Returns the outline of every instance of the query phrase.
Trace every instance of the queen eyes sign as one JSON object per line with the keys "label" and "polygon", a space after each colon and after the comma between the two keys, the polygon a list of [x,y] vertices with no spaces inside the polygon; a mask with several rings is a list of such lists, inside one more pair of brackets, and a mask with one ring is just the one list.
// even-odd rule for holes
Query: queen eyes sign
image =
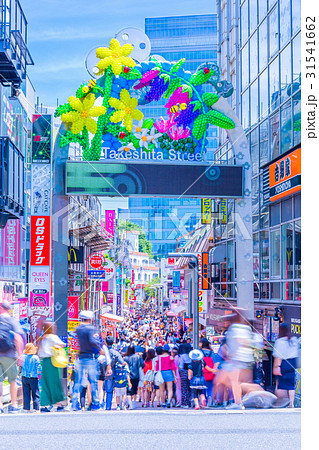
{"label": "queen eyes sign", "polygon": [[205,164],[200,165],[161,163],[110,163],[94,162],[90,163],[69,161],[66,166],[66,195],[73,195],[121,196],[141,196],[148,197],[159,196],[208,197],[221,196],[230,198],[243,197],[243,168],[239,166],[213,166]]}

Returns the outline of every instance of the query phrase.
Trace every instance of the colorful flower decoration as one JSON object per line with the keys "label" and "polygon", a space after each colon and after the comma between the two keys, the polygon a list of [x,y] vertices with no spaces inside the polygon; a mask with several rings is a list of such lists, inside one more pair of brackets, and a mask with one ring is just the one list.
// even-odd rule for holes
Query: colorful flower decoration
{"label": "colorful flower decoration", "polygon": [[148,131],[148,129],[147,128],[143,128],[144,119],[143,121],[143,119],[139,121],[137,125],[135,124],[134,123],[132,131],[135,136],[137,134],[135,133],[140,133],[144,131],[144,129],[147,133]]}
{"label": "colorful flower decoration", "polygon": [[101,60],[97,63],[97,67],[99,70],[98,75],[103,74],[106,69],[110,66],[114,75],[120,75],[122,71],[123,66],[131,68],[135,67],[136,64],[134,60],[128,56],[133,50],[134,47],[130,44],[125,44],[121,47],[120,43],[115,39],[111,39],[109,47],[101,47],[96,50],[96,56]]}
{"label": "colorful flower decoration", "polygon": [[123,146],[118,149],[118,152],[123,152],[123,151],[127,152],[133,150],[135,150],[135,148],[133,144],[131,143],[128,144]]}
{"label": "colorful flower decoration", "polygon": [[111,115],[109,120],[116,123],[123,121],[124,126],[127,130],[127,131],[131,132],[133,127],[133,119],[142,120],[143,116],[144,116],[142,112],[136,109],[138,102],[138,100],[134,98],[131,98],[129,93],[126,89],[122,89],[120,95],[120,100],[112,97],[108,101],[111,107],[117,110]]}
{"label": "colorful flower decoration", "polygon": [[146,86],[150,84],[154,78],[158,76],[160,72],[159,69],[155,69],[149,71],[144,74],[139,82],[135,87],[134,85],[134,89],[137,90]]}
{"label": "colorful flower decoration", "polygon": [[162,133],[166,133],[171,127],[175,125],[174,118],[172,115],[170,115],[168,120],[163,119],[163,117],[162,116],[160,121],[158,120],[154,123],[154,127],[160,132]]}
{"label": "colorful flower decoration", "polygon": [[189,129],[184,130],[183,127],[179,127],[175,126],[171,128],[170,129],[167,133],[171,139],[175,140],[184,139],[191,135],[191,130]]}
{"label": "colorful flower decoration", "polygon": [[69,97],[69,104],[73,110],[69,112],[65,113],[61,115],[61,120],[69,127],[71,123],[70,131],[74,134],[77,134],[81,132],[84,127],[93,134],[95,134],[97,130],[97,122],[91,117],[98,117],[106,113],[106,108],[103,106],[93,106],[95,102],[95,96],[92,92],[85,97],[81,100],[73,96]]}

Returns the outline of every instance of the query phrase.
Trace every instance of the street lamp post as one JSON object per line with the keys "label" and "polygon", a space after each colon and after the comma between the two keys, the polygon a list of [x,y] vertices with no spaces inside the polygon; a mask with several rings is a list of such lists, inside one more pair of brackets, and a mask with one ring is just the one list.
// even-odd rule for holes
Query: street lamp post
{"label": "street lamp post", "polygon": [[198,266],[199,264],[197,254],[193,253],[169,253],[168,256],[173,257],[185,257],[192,258],[195,264],[194,291],[194,298],[193,321],[193,345],[194,349],[199,348],[199,318],[198,295]]}

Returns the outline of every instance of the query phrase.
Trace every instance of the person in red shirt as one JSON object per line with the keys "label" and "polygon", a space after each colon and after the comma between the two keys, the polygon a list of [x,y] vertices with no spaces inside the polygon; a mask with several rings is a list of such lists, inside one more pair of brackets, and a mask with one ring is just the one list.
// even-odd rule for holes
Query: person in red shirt
{"label": "person in red shirt", "polygon": [[[145,378],[143,390],[143,402],[142,407],[149,407],[149,406],[153,407],[153,404],[155,396],[154,383],[151,379],[155,380],[154,379],[154,371],[152,370],[153,360],[154,356],[155,358],[155,350],[151,348],[149,348],[147,352],[147,354],[144,363],[145,364],[143,369]],[[147,372],[148,376],[146,377]]]}

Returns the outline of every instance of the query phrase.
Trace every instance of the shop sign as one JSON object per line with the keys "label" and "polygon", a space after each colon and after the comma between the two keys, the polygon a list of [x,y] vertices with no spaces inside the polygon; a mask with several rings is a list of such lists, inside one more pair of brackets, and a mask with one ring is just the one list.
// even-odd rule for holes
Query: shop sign
{"label": "shop sign", "polygon": [[299,337],[301,336],[301,307],[295,306],[288,306],[288,305],[283,307],[284,311],[283,310],[284,321],[289,324],[291,334],[292,336]]}
{"label": "shop sign", "polygon": [[31,233],[30,256],[30,266],[50,266],[50,216],[31,216]]}
{"label": "shop sign", "polygon": [[89,279],[105,279],[105,271],[103,270],[88,270],[87,274]]}
{"label": "shop sign", "polygon": [[279,327],[280,323],[279,320],[274,320],[274,318],[270,316],[263,316],[263,336],[266,340],[268,342],[274,342],[279,336]]}
{"label": "shop sign", "polygon": [[49,307],[49,294],[48,290],[44,289],[33,289],[30,293],[30,307],[42,308],[43,307]]}
{"label": "shop sign", "polygon": [[201,205],[201,223],[205,225],[206,224],[211,224],[211,199],[209,198],[202,198]]}
{"label": "shop sign", "polygon": [[207,313],[207,291],[205,290],[199,290],[198,293],[198,297],[199,313],[203,314]]}
{"label": "shop sign", "polygon": [[32,181],[31,198],[31,215],[50,215],[51,209],[51,168],[49,164],[31,164],[31,177]]}
{"label": "shop sign", "polygon": [[283,158],[275,162],[269,166],[269,200],[274,201],[301,190],[301,148],[298,148],[287,155]]}
{"label": "shop sign", "polygon": [[19,303],[11,303],[11,313],[12,317],[14,317],[18,322],[20,319],[20,308]]}
{"label": "shop sign", "polygon": [[169,257],[167,261],[167,264],[170,266],[174,266],[175,264],[175,258],[171,257]]}
{"label": "shop sign", "polygon": [[112,292],[108,292],[107,295],[107,302],[108,304],[113,303],[113,294]]}
{"label": "shop sign", "polygon": [[232,310],[225,310],[217,308],[210,308],[208,314],[208,321],[207,325],[211,325],[219,327],[226,327],[228,322],[227,317],[228,315],[232,314]]}
{"label": "shop sign", "polygon": [[206,329],[206,337],[211,344],[213,342],[214,328],[213,326],[207,326]]}
{"label": "shop sign", "polygon": [[68,296],[68,319],[76,319],[78,318],[79,310],[79,305],[78,296]]}
{"label": "shop sign", "polygon": [[104,257],[103,257],[100,255],[91,255],[88,260],[89,266],[90,266],[95,269],[100,269],[102,266],[104,262]]}
{"label": "shop sign", "polygon": [[[103,268],[105,272],[105,280],[109,280],[113,278],[116,270],[115,265],[110,259],[105,259],[103,264]],[[121,273],[120,274],[121,276]]]}
{"label": "shop sign", "polygon": [[68,332],[75,331],[78,326],[80,325],[80,321],[76,320],[68,320],[68,326],[67,324],[68,330]]}
{"label": "shop sign", "polygon": [[202,255],[202,289],[205,290],[209,290],[211,289],[210,282],[210,267],[208,259],[209,257],[209,253],[207,252],[203,252]]}
{"label": "shop sign", "polygon": [[186,305],[188,300],[188,290],[183,290],[182,293],[182,300],[181,304],[184,305]]}
{"label": "shop sign", "polygon": [[224,199],[219,203],[219,216],[218,214],[219,220],[219,224],[227,224],[227,201],[228,200]]}
{"label": "shop sign", "polygon": [[117,294],[116,309],[116,314],[119,316],[123,315],[122,314],[121,296],[121,294]]}
{"label": "shop sign", "polygon": [[79,246],[81,247],[68,247],[68,262],[71,264],[76,264],[74,263],[80,264],[84,263],[84,246]]}
{"label": "shop sign", "polygon": [[31,290],[37,287],[40,287],[40,285],[44,285],[49,286],[50,282],[50,268],[49,266],[47,267],[33,267],[31,268],[30,281]]}
{"label": "shop sign", "polygon": [[180,272],[178,271],[173,271],[173,293],[179,293],[181,292],[180,283]]}
{"label": "shop sign", "polygon": [[105,213],[105,229],[107,233],[111,236],[115,235],[114,234],[114,227],[115,211],[113,210],[106,210]]}
{"label": "shop sign", "polygon": [[48,114],[44,115],[33,114],[32,119],[32,163],[49,164],[51,159],[51,135],[52,137],[51,128],[51,115]]}
{"label": "shop sign", "polygon": [[19,299],[19,318],[20,320],[26,318],[27,318],[28,303],[28,299],[26,298],[21,298],[23,299]]}
{"label": "shop sign", "polygon": [[1,266],[20,266],[20,220],[16,219],[9,219],[3,231],[2,236],[2,249]]}

